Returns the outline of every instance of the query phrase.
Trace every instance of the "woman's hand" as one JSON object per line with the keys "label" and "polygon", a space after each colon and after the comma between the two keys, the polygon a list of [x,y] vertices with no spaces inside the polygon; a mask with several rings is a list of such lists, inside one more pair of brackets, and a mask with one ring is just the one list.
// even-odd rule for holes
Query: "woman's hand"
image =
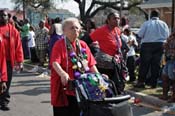
{"label": "woman's hand", "polygon": [[60,75],[61,79],[61,83],[65,86],[68,82],[69,78],[69,75],[65,72]]}
{"label": "woman's hand", "polygon": [[103,77],[108,80],[109,79],[108,75],[104,74],[102,74]]}

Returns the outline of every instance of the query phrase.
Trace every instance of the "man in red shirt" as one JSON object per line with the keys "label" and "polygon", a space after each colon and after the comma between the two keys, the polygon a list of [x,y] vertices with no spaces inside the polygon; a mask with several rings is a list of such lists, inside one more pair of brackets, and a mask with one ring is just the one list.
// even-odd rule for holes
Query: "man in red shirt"
{"label": "man in red shirt", "polygon": [[12,72],[14,67],[17,69],[15,70],[20,70],[22,67],[22,63],[24,58],[23,57],[23,53],[21,41],[19,32],[17,31],[15,27],[8,22],[8,15],[6,11],[4,10],[0,10],[0,38],[2,38],[2,42],[4,46],[5,50],[5,58],[7,65],[7,73],[8,79],[7,84],[7,88],[0,96],[0,109],[3,110],[9,110],[8,103],[10,102],[9,98],[10,99],[9,89],[11,84],[12,76]]}

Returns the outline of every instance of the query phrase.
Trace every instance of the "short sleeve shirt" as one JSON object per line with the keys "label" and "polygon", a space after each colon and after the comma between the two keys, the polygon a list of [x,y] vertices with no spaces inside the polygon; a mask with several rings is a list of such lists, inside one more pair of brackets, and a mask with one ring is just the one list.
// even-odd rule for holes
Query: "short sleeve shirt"
{"label": "short sleeve shirt", "polygon": [[100,50],[110,55],[114,56],[116,53],[119,47],[120,48],[121,48],[121,44],[120,33],[121,35],[120,29],[116,27],[112,30],[110,31],[107,25],[105,25],[97,29],[90,34],[91,39],[94,41],[98,41],[100,48]]}

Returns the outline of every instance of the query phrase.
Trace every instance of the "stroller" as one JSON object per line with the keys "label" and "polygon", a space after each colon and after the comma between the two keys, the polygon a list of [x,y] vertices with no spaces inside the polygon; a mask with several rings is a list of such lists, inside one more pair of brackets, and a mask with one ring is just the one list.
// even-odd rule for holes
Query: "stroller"
{"label": "stroller", "polygon": [[88,73],[84,74],[82,74],[80,78],[75,80],[74,82],[77,101],[82,112],[81,111],[81,116],[124,116],[133,116],[132,110],[130,105],[128,102],[129,98],[130,100],[130,95],[118,95],[117,90],[113,81],[107,79],[100,74]]}

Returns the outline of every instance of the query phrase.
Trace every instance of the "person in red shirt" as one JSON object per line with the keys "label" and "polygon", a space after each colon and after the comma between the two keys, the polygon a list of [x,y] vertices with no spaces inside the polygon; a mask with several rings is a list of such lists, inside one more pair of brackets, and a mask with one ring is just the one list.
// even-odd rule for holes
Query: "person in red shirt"
{"label": "person in red shirt", "polygon": [[0,94],[2,94],[5,90],[7,88],[6,84],[7,80],[7,68],[6,70],[7,67],[6,66],[5,53],[4,49],[5,50],[3,45],[2,42],[2,38],[0,38],[0,57],[1,55],[0,60]]}
{"label": "person in red shirt", "polygon": [[[90,71],[91,72],[98,73],[96,66],[95,67],[96,62],[88,47],[86,43],[78,39],[80,32],[81,27],[79,23],[79,20],[75,18],[69,18],[64,21],[63,22],[63,32],[65,36],[63,39],[57,41],[54,45],[51,55],[51,103],[53,107],[54,116],[80,116],[80,114],[77,102],[75,96],[75,91],[69,90],[68,87],[68,81],[70,80],[74,80],[75,78],[75,73],[73,67],[73,63],[70,56],[72,50],[79,55],[80,47],[85,50],[86,55],[87,55],[86,59],[82,59],[81,66],[89,67]],[[77,45],[78,42],[78,47]]]}
{"label": "person in red shirt", "polygon": [[97,51],[95,54],[95,58],[97,62],[97,67],[100,73],[108,75],[109,78],[114,81],[115,84],[118,91],[118,94],[121,94],[124,90],[124,83],[128,76],[128,73],[126,65],[124,60],[122,51],[123,51],[128,48],[123,48],[122,44],[123,45],[124,45],[122,39],[120,38],[121,32],[119,27],[120,21],[119,13],[115,12],[110,12],[112,13],[109,13],[106,20],[106,24],[98,28],[90,34],[89,40],[88,38],[86,42],[88,44],[90,44],[96,41],[99,45],[99,50],[95,50]]}
{"label": "person in red shirt", "polygon": [[9,90],[11,83],[12,78],[12,74],[13,68],[16,68],[16,70],[21,70],[22,66],[23,59],[23,53],[21,41],[20,35],[19,33],[14,26],[9,23],[8,22],[8,15],[6,11],[4,10],[0,10],[0,38],[2,38],[2,42],[4,46],[5,50],[5,58],[7,66],[7,73],[8,79],[7,84],[7,88],[4,93],[3,92],[0,96],[0,109],[3,110],[9,110],[8,104],[10,101],[10,97]]}
{"label": "person in red shirt", "polygon": [[[114,55],[119,54],[118,50],[120,49],[122,45],[120,37],[121,32],[119,27],[118,27],[120,22],[120,18],[118,13],[112,13],[114,12],[110,13],[109,14],[107,17],[106,24],[92,32],[90,35],[90,37],[92,40],[93,41],[97,41],[99,43],[99,47],[100,51],[101,51],[111,56],[116,56]],[[112,69],[104,69],[103,67],[99,67],[97,61],[97,66],[100,72],[106,74],[110,77],[111,77],[113,73],[114,75],[114,70]]]}

